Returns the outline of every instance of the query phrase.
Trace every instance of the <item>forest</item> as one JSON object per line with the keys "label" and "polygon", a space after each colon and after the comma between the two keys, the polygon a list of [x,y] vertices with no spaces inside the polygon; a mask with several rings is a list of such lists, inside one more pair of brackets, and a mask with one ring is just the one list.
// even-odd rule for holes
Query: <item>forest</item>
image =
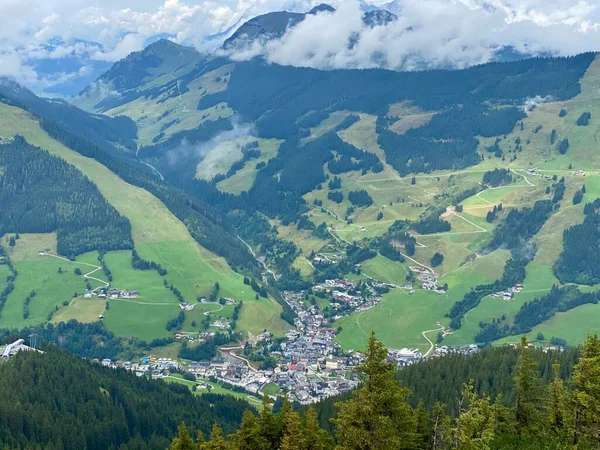
{"label": "forest", "polygon": [[108,369],[49,346],[44,348],[45,353],[22,352],[6,363],[0,365],[0,444],[3,448],[86,449],[165,449],[176,432],[178,423],[184,421],[195,429],[207,434],[215,422],[228,433],[235,430],[248,403],[231,397],[211,394],[196,398],[186,386],[150,380],[121,369]]}
{"label": "forest", "polygon": [[17,136],[12,143],[0,145],[0,166],[3,170],[0,176],[0,235],[7,233],[57,233],[57,249],[60,254],[69,257],[94,250],[107,251],[133,248],[131,233],[131,226],[127,218],[120,215],[113,206],[108,203],[93,183],[73,166],[41,149],[31,146],[22,137]]}
{"label": "forest", "polygon": [[586,204],[584,208],[585,219],[582,223],[566,229],[563,234],[563,250],[554,266],[554,272],[558,279],[563,283],[571,282],[581,284],[592,285],[600,283],[600,251],[598,247],[600,242],[600,199],[596,199],[593,203]]}
{"label": "forest", "polygon": [[576,448],[581,449],[597,448],[600,432],[600,342],[597,336],[589,336],[581,350],[545,353],[531,347],[523,337],[518,348],[485,350],[474,357],[456,355],[420,363],[397,372],[395,365],[387,362],[387,349],[371,334],[363,363],[357,369],[363,383],[352,392],[297,411],[285,399],[279,411],[272,411],[267,396],[258,415],[247,409],[238,430],[228,436],[218,425],[213,427],[209,441],[202,433],[195,439],[185,423],[181,423],[169,450],[277,450],[361,450],[370,449],[393,450],[498,449],[531,450]]}

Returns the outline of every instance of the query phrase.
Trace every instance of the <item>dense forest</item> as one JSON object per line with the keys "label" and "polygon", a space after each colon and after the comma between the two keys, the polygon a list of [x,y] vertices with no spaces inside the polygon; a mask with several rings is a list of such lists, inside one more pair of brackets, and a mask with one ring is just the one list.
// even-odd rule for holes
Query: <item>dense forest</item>
{"label": "dense forest", "polygon": [[102,367],[48,346],[45,353],[21,352],[7,363],[0,363],[0,444],[3,448],[86,449],[165,449],[176,432],[178,423],[184,421],[194,429],[207,434],[216,422],[227,432],[232,432],[240,422],[247,403],[229,396],[206,394],[201,397],[194,397],[187,387],[138,377],[121,369],[116,370]]}
{"label": "dense forest", "polygon": [[554,267],[554,272],[558,279],[563,283],[571,282],[581,284],[593,285],[600,282],[600,199],[596,199],[593,203],[586,204],[584,208],[585,219],[582,224],[576,225],[565,230],[563,234],[563,250]]}
{"label": "dense forest", "polygon": [[110,205],[91,181],[75,168],[63,160],[29,144],[18,135],[13,142],[0,146],[0,165],[2,169],[0,177],[0,235],[7,233],[44,233],[57,232],[57,249],[60,254],[69,257],[93,250],[107,251],[133,248],[130,222]]}
{"label": "dense forest", "polygon": [[[259,414],[247,411],[238,430],[228,436],[217,426],[213,427],[210,439],[205,442],[203,434],[195,441],[183,422],[169,450],[237,450],[241,449],[266,450],[334,450],[344,450],[391,450],[498,449],[531,450],[576,448],[581,449],[597,448],[600,432],[600,342],[596,336],[589,336],[582,351],[544,354],[530,347],[523,338],[518,349],[489,350],[477,356],[471,369],[471,358],[457,355],[426,362],[396,373],[396,365],[387,362],[387,349],[371,334],[364,361],[357,369],[363,384],[349,394],[317,404],[297,413],[286,400],[277,413],[272,412],[266,396]],[[398,381],[398,374],[405,383]]]}
{"label": "dense forest", "polygon": [[[241,268],[258,273],[258,266],[254,258],[243,243],[235,237],[233,228],[223,213],[211,205],[217,203],[211,196],[228,199],[232,197],[215,193],[216,189],[208,184],[174,187],[165,183],[152,169],[136,159],[134,152],[125,152],[116,148],[113,134],[122,132],[124,136],[130,136],[129,125],[118,126],[121,122],[109,122],[112,126],[107,133],[104,122],[89,119],[90,114],[74,107],[62,107],[62,103],[42,99],[23,89],[0,89],[0,100],[27,110],[39,120],[43,129],[52,137],[78,153],[94,159],[131,184],[144,188],[160,199],[171,212],[185,224],[191,234],[201,245],[225,258],[233,268]],[[135,125],[128,118],[122,123]]]}

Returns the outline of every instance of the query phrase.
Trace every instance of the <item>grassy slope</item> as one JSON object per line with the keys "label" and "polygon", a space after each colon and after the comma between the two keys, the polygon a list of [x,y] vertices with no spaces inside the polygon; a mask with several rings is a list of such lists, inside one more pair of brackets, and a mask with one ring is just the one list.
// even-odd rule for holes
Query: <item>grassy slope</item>
{"label": "grassy slope", "polygon": [[[158,262],[168,270],[167,280],[177,287],[188,301],[194,301],[196,296],[209,294],[215,282],[219,282],[222,296],[245,300],[253,299],[253,293],[243,282],[243,277],[233,272],[224,260],[198,245],[181,222],[156,198],[148,192],[125,182],[94,160],[81,156],[51,138],[24,111],[0,104],[0,135],[8,136],[20,133],[32,144],[43,148],[73,164],[91,179],[107,199],[122,214],[130,219],[136,250],[144,258]],[[155,306],[143,305],[129,306],[128,314],[135,310],[130,320],[140,323],[142,329],[150,318],[162,326],[179,312],[175,301],[172,307],[163,306],[159,313]],[[278,332],[286,327],[276,314],[280,307],[273,301],[266,306],[259,306],[261,313],[269,310],[274,312],[276,319],[258,313],[252,331],[256,326],[275,327]],[[117,307],[106,312],[106,322],[109,329],[114,325],[114,330],[131,336],[146,334],[137,332],[133,328],[120,326],[123,311]],[[46,262],[49,266],[47,270],[34,272],[56,273],[55,262]],[[36,321],[45,321],[45,314],[36,314]],[[118,270],[125,270],[129,263],[123,261]],[[59,292],[76,292],[70,285],[68,290],[59,289]],[[11,300],[22,293],[15,291],[11,296]],[[144,295],[144,285],[136,288]],[[54,303],[59,304],[63,301],[62,297]],[[249,302],[247,310],[253,309]],[[138,274],[143,278],[148,274]],[[149,328],[162,328],[158,325]]]}

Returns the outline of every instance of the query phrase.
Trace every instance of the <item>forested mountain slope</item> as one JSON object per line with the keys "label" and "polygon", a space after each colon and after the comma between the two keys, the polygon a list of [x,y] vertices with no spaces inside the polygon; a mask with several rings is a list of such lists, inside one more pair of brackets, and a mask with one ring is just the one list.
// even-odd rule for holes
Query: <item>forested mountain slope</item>
{"label": "forested mountain slope", "polygon": [[202,397],[194,397],[187,387],[137,377],[122,370],[108,369],[50,347],[43,353],[23,352],[6,363],[0,363],[0,391],[3,400],[0,404],[0,444],[9,448],[82,449],[106,449],[111,448],[134,449],[163,449],[167,447],[182,419],[194,430],[207,434],[215,422],[231,433],[239,423],[247,403],[230,397],[208,394]]}
{"label": "forested mountain slope", "polygon": [[[278,290],[304,290],[320,280],[346,276],[358,262],[363,275],[399,286],[421,284],[410,268],[416,264],[436,273],[446,292],[445,302],[436,294],[418,289],[414,297],[399,289],[384,296],[382,304],[363,314],[341,319],[330,309],[326,317],[342,329],[339,339],[347,349],[364,346],[368,329],[383,327],[383,340],[396,348],[416,343],[425,350],[430,344],[424,333],[440,333],[452,344],[473,342],[487,323],[501,318],[502,328],[512,329],[514,318],[524,303],[545,295],[558,281],[552,269],[561,252],[550,249],[550,235],[561,240],[563,231],[583,220],[583,207],[598,196],[594,175],[585,191],[582,172],[590,176],[600,165],[595,158],[585,160],[586,146],[579,137],[592,136],[598,127],[592,118],[586,129],[579,117],[595,117],[595,77],[599,65],[592,53],[568,58],[537,58],[507,63],[493,63],[456,71],[397,72],[381,70],[341,70],[325,71],[268,64],[258,58],[240,63],[221,58],[199,59],[172,72],[177,84],[161,75],[160,50],[176,44],[162,42],[124,60],[100,80],[113,93],[107,96],[92,85],[73,103],[111,115],[126,114],[139,126],[139,157],[160,172],[166,182],[225,213],[234,223],[238,233],[264,260]],[[514,283],[532,286],[503,303],[490,303],[491,294],[513,287]],[[354,241],[377,256],[353,261],[346,248]],[[141,78],[132,69],[143,61],[154,67]],[[109,98],[117,102],[112,109],[100,105]],[[526,252],[518,253],[516,242],[525,243]],[[164,70],[175,64],[165,55]],[[392,331],[399,327],[407,331],[400,336]],[[482,334],[479,339],[504,335]],[[577,205],[570,201],[580,191]],[[546,340],[561,333],[554,329]],[[532,218],[530,229],[521,225]],[[317,262],[330,260],[338,265]],[[474,313],[478,319],[466,321]]]}

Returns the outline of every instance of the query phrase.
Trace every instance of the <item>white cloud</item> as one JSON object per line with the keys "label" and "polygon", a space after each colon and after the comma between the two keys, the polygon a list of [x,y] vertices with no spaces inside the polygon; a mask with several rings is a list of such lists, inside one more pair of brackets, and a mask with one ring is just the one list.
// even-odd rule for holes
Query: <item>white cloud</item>
{"label": "white cloud", "polygon": [[[333,14],[325,13],[309,18],[287,33],[282,39],[263,45],[255,45],[233,55],[238,59],[246,59],[260,54],[271,62],[325,68],[382,66],[403,69],[419,68],[423,62],[439,67],[453,66],[460,67],[487,61],[492,56],[494,47],[509,45],[523,51],[564,55],[600,49],[600,2],[596,0],[397,0],[389,7],[401,15],[398,21],[385,27],[365,28],[360,21],[360,11],[356,0],[336,0],[328,2],[339,9]],[[192,44],[204,51],[213,51],[220,41],[206,41],[206,37],[226,30],[256,15],[276,10],[306,11],[323,0],[0,0],[0,15],[2,22],[0,29],[0,73],[12,75],[20,81],[31,85],[47,83],[32,69],[31,58],[61,59],[67,56],[80,58],[84,61],[116,61],[131,51],[140,49],[147,38],[161,34],[173,35],[176,42]],[[372,4],[386,5],[391,0],[370,0]],[[81,41],[98,42],[100,47]],[[347,43],[352,39],[355,44],[350,48]],[[45,46],[49,42],[55,43],[52,47]]]}

